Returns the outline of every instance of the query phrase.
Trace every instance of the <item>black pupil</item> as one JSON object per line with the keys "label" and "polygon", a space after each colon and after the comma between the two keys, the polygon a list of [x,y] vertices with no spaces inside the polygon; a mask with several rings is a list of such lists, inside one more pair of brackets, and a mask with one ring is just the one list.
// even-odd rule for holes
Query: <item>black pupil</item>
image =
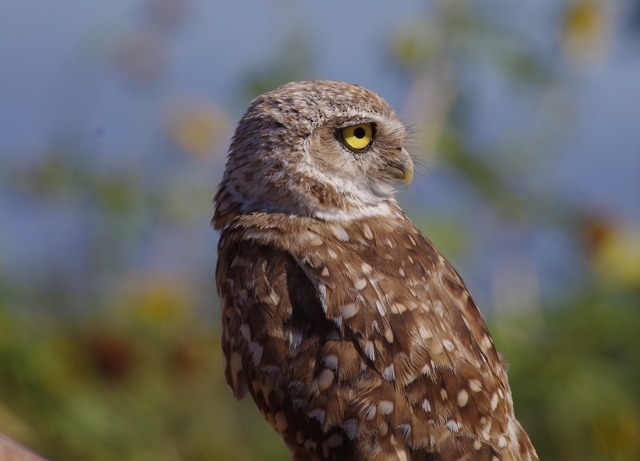
{"label": "black pupil", "polygon": [[354,130],[354,136],[359,139],[361,139],[365,137],[366,133],[365,129],[361,127],[359,127]]}

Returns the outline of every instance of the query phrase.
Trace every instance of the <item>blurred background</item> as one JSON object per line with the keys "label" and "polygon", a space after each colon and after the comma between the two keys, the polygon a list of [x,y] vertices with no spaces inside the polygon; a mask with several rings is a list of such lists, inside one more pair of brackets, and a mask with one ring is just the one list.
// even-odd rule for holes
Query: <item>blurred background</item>
{"label": "blurred background", "polygon": [[356,82],[382,94],[411,128],[410,149],[420,167],[411,188],[398,194],[402,206],[459,270],[473,293],[508,361],[517,414],[544,460],[640,460],[640,63],[640,3],[636,0],[505,0],[322,1],[97,0],[50,2],[24,0],[2,3],[0,23],[0,431],[56,460],[289,460],[283,444],[249,402],[234,402],[224,383],[218,341],[218,304],[213,281],[217,236],[209,225],[213,192],[223,172],[226,150],[234,125],[254,96],[291,80],[325,78]]}

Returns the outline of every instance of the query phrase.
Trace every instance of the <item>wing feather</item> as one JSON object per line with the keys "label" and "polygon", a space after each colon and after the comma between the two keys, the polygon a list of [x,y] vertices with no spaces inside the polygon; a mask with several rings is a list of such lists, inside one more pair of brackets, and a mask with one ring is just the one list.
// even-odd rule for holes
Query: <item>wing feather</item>
{"label": "wing feather", "polygon": [[429,459],[439,452],[443,459],[491,460],[497,454],[501,460],[521,459],[503,449],[506,440],[517,449],[522,432],[514,416],[506,374],[483,319],[458,274],[430,243],[400,212],[393,221],[370,219],[342,225],[339,233],[319,221],[288,216],[247,216],[226,230],[220,242],[217,279],[222,305],[222,346],[226,359],[226,378],[236,397],[241,398],[248,390],[264,415],[298,458],[321,459]]}

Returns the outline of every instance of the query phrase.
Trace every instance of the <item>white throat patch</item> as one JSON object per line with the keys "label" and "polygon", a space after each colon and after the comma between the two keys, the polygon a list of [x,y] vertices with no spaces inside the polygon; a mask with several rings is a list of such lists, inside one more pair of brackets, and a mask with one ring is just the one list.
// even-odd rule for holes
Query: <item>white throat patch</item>
{"label": "white throat patch", "polygon": [[360,207],[349,210],[346,210],[334,208],[323,210],[318,210],[313,213],[313,216],[320,219],[328,221],[349,221],[371,217],[378,217],[397,218],[400,216],[391,205],[396,205],[395,199],[391,199],[386,202],[379,203],[374,205],[364,205]]}

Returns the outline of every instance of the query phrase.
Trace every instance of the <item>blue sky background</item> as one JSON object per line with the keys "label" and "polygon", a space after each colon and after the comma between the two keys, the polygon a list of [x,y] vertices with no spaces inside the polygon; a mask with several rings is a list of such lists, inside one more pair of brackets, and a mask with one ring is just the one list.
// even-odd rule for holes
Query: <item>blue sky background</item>
{"label": "blue sky background", "polygon": [[[53,145],[71,141],[86,148],[96,169],[125,168],[138,161],[153,174],[154,166],[173,161],[157,153],[167,150],[165,129],[168,107],[191,96],[208,100],[225,114],[226,124],[211,154],[214,162],[187,175],[212,191],[222,172],[222,159],[231,128],[250,100],[245,84],[251,76],[278,65],[300,40],[303,52],[300,77],[338,79],[356,82],[381,93],[410,125],[415,125],[415,107],[429,107],[430,100],[411,100],[410,79],[395,67],[390,56],[394,38],[429,17],[435,3],[413,0],[401,2],[281,1],[222,2],[198,0],[44,2],[27,0],[6,3],[0,21],[0,155],[12,164],[27,165],[40,162]],[[473,105],[465,116],[473,143],[490,151],[492,142],[507,133],[526,134],[531,128],[530,150],[517,169],[525,185],[605,213],[625,222],[637,223],[640,218],[640,133],[637,110],[640,105],[640,42],[628,23],[631,2],[606,7],[608,26],[602,55],[582,62],[554,62],[557,84],[540,95],[507,82],[482,56],[466,68],[462,78],[473,91]],[[569,273],[575,256],[566,241],[543,232],[523,238],[505,230],[475,201],[474,192],[457,183],[441,164],[439,151],[417,147],[416,152],[424,165],[412,188],[399,194],[409,209],[450,216],[464,228],[473,250],[459,260],[461,272],[487,304],[488,277],[482,273],[494,254],[518,247],[537,263],[543,285],[552,291],[559,274]],[[0,218],[3,222],[1,247],[6,270],[28,278],[37,274],[44,260],[69,260],[68,255],[80,253],[83,214],[72,207],[50,206],[7,193],[0,201]],[[486,16],[551,63],[557,58],[562,39],[558,29],[560,3],[549,0],[517,2],[485,1]],[[192,212],[202,216],[187,242],[173,232],[161,238],[153,259],[158,264],[202,272],[211,267],[215,237],[206,225],[210,203],[196,203]],[[162,50],[148,59],[163,70],[142,85],[117,66],[118,55],[130,42],[150,36]],[[177,7],[176,24],[149,23],[149,10],[153,5]],[[563,122],[563,129],[554,133],[553,115]],[[541,143],[549,136],[549,150]],[[511,162],[508,152],[502,154],[506,162]]]}

